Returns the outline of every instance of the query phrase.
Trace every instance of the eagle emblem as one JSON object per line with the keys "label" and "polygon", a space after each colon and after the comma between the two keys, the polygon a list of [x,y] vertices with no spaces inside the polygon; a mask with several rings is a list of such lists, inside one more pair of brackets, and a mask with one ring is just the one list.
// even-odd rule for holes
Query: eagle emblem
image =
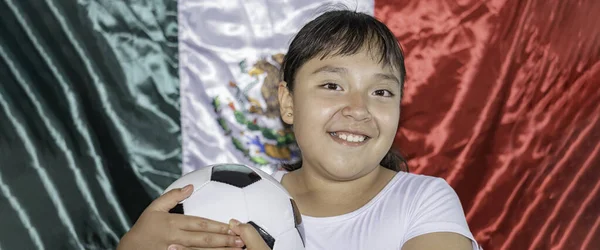
{"label": "eagle emblem", "polygon": [[254,163],[258,165],[265,165],[283,163],[291,163],[299,160],[299,151],[293,133],[289,127],[284,125],[280,118],[278,95],[278,85],[281,80],[280,71],[280,66],[283,60],[284,54],[276,54],[265,58],[261,58],[250,64],[248,59],[238,63],[237,78],[226,83],[232,95],[213,96],[212,103],[220,127],[225,135],[231,137],[231,141],[237,150]]}

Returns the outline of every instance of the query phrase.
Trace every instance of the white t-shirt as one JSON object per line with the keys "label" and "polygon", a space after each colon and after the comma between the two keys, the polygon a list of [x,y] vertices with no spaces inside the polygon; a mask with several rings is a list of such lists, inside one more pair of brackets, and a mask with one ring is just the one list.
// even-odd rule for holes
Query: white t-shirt
{"label": "white t-shirt", "polygon": [[[335,250],[339,249],[350,250],[400,250],[404,243],[410,239],[420,235],[435,232],[453,232],[463,235],[471,240],[473,244],[473,249],[480,249],[468,227],[463,210],[457,195],[444,179],[433,177],[403,172],[399,172],[372,200],[362,207],[352,212],[342,215],[331,217],[320,217],[302,216],[306,250]],[[285,171],[277,171],[272,176],[281,183]]]}

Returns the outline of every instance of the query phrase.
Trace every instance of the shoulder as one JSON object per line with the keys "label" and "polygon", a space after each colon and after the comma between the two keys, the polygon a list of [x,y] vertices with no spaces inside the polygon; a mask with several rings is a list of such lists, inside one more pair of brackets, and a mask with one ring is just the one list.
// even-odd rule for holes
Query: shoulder
{"label": "shoulder", "polygon": [[442,178],[416,174],[403,172],[399,172],[394,177],[382,191],[377,195],[375,200],[384,200],[383,204],[393,207],[393,209],[386,208],[401,217],[407,224],[414,223],[418,221],[424,222],[424,220],[431,222],[438,220],[448,220],[443,217],[451,217],[459,221],[464,220],[465,217],[463,212],[461,203],[458,196],[452,187]]}
{"label": "shoulder", "polygon": [[440,192],[445,195],[456,195],[452,187],[442,178],[424,175],[403,172],[399,172],[393,180],[392,186],[415,198],[426,198],[432,195]]}
{"label": "shoulder", "polygon": [[415,217],[438,214],[442,215],[451,213],[456,214],[462,214],[464,219],[464,216],[459,198],[454,189],[442,178],[417,174],[403,172],[399,172],[388,185],[389,190],[385,196],[385,200],[394,200],[398,202],[402,202],[402,216]]}
{"label": "shoulder", "polygon": [[416,217],[425,216],[449,216],[458,217],[458,220],[464,220],[464,214],[460,200],[454,189],[449,185],[447,181],[442,178],[430,176],[408,173],[398,173],[394,180],[393,187],[395,195],[401,195],[409,199],[409,203],[407,214]]}

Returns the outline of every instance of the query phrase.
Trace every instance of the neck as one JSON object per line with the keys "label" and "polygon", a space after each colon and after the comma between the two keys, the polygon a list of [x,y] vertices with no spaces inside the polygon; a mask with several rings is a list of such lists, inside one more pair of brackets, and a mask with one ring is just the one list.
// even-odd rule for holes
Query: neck
{"label": "neck", "polygon": [[397,172],[378,166],[370,172],[361,176],[347,180],[338,180],[325,174],[319,173],[315,169],[307,167],[303,167],[291,173],[288,179],[283,180],[282,183],[286,187],[297,202],[303,214],[311,216],[335,216],[353,211],[364,205],[377,195],[387,184]]}

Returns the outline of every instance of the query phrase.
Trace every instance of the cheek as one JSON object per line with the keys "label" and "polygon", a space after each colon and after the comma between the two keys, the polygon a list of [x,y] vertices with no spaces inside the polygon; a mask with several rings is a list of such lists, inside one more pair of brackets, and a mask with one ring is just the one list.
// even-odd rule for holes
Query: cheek
{"label": "cheek", "polygon": [[380,128],[384,134],[385,133],[395,134],[398,128],[399,119],[400,117],[400,113],[399,108],[396,108],[392,106],[389,106],[385,107],[380,107],[380,110],[388,110],[385,112],[381,112],[377,114],[377,118]]}
{"label": "cheek", "polygon": [[305,123],[313,123],[326,122],[322,119],[326,119],[332,115],[339,106],[339,101],[315,98],[310,98],[312,99],[307,99],[299,103],[294,106],[295,111],[294,112],[299,115],[298,119],[303,119],[298,122]]}

